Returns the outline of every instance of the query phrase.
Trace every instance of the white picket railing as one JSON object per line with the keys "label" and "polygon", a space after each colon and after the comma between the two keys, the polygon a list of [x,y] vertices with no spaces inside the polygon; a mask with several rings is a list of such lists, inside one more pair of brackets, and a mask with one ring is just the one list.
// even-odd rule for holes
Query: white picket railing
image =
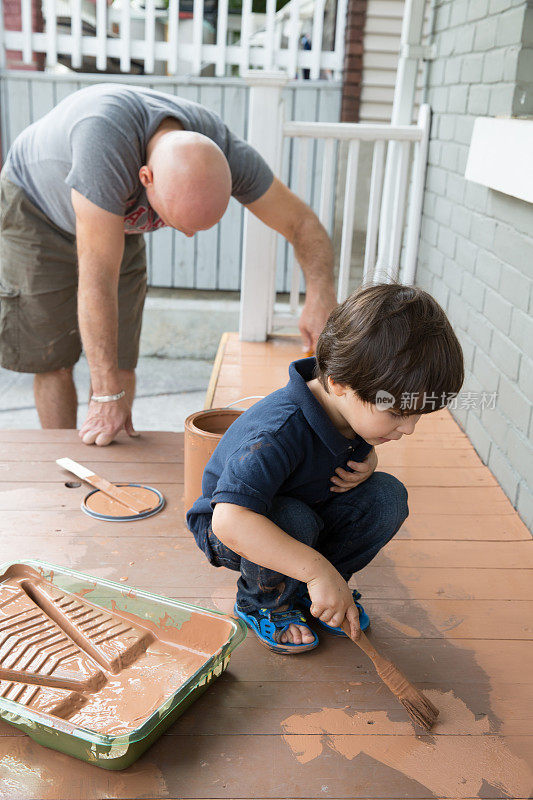
{"label": "white picket railing", "polygon": [[[58,9],[58,0],[43,0],[44,32],[32,31],[31,0],[21,0],[21,30],[4,30],[3,49],[23,52],[23,63],[32,63],[32,53],[46,53],[46,66],[54,68],[61,56],[70,58],[72,67],[80,70],[84,57],[95,58],[97,70],[106,71],[109,57],[118,60],[121,72],[129,73],[133,62],[140,62],[144,74],[199,75],[206,66],[213,65],[216,76],[231,75],[236,68],[241,74],[252,68],[284,70],[292,80],[301,69],[309,69],[311,79],[319,79],[322,71],[336,79],[341,79],[344,53],[344,36],[347,0],[337,0],[334,42],[331,49],[323,49],[323,35],[326,0],[315,0],[311,18],[305,24],[299,10],[304,0],[293,0],[277,13],[275,0],[267,0],[265,15],[252,14],[252,0],[243,0],[241,16],[228,13],[228,0],[219,0],[215,26],[211,26],[210,35],[205,36],[204,0],[194,0],[192,19],[180,18],[180,0],[169,0],[168,10],[155,9],[155,0],[145,0],[144,9],[132,9],[129,0],[122,0],[120,7],[107,6],[106,0],[95,0],[94,31],[91,35],[83,32],[83,22],[87,23],[87,15],[82,8],[82,0],[72,0],[67,4],[68,16],[66,28],[64,10]],[[300,37],[305,27],[311,28],[312,40],[311,50],[300,49]],[[143,35],[133,36],[133,22]],[[258,17],[262,22],[262,29],[258,30]]]}
{"label": "white picket railing", "polygon": [[[283,138],[299,141],[297,178],[294,190],[302,199],[306,199],[309,174],[307,166],[309,146],[313,140],[324,143],[321,156],[320,219],[327,231],[331,231],[331,212],[335,182],[332,178],[336,143],[347,142],[348,150],[345,176],[341,247],[338,268],[337,298],[340,303],[348,296],[354,226],[356,197],[361,188],[358,176],[360,142],[373,143],[373,152],[364,255],[363,281],[386,281],[399,278],[403,283],[412,284],[415,278],[430,125],[430,108],[426,105],[421,106],[417,125],[397,125],[348,123],[292,122],[283,123],[280,102],[281,83],[277,83],[277,95],[273,76],[269,96],[264,93],[263,87],[252,85],[250,106],[249,141],[260,150],[277,173],[279,169]],[[277,306],[274,280],[276,265],[276,236],[264,226],[260,226],[250,213],[245,213],[245,242],[261,237],[259,246],[243,248],[243,278],[241,292],[241,312],[240,335],[243,340],[261,341],[277,329],[294,326],[298,323],[302,275],[299,265],[292,258],[292,274],[289,306],[281,311]],[[393,212],[385,230],[382,215],[382,198],[385,184],[391,186],[393,193]],[[397,143],[400,154],[393,174],[386,176],[385,159],[390,143]],[[264,132],[279,129],[283,137],[269,136]],[[269,126],[265,125],[267,118],[274,122]]]}

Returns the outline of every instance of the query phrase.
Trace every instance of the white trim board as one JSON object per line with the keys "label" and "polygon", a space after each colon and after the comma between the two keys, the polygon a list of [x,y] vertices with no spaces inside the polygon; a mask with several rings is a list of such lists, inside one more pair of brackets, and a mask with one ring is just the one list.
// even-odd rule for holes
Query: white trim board
{"label": "white trim board", "polygon": [[465,174],[466,179],[529,202],[533,202],[533,120],[488,118],[476,118],[474,126]]}

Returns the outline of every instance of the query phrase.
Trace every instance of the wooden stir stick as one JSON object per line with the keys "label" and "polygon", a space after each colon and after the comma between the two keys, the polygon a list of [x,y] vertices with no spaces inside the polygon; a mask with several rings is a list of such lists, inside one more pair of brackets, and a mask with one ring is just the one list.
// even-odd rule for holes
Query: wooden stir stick
{"label": "wooden stir stick", "polygon": [[362,631],[358,639],[352,638],[349,623],[345,618],[341,625],[342,629],[351,640],[362,649],[372,661],[380,678],[406,709],[412,720],[429,730],[433,725],[438,717],[439,711],[423,694],[414,687],[394,664],[379,653]]}
{"label": "wooden stir stick", "polygon": [[90,470],[82,465],[68,458],[61,458],[56,460],[57,464],[101,491],[130,510],[137,514],[145,512],[152,509],[152,506],[136,498],[132,493],[121,487],[117,487],[106,479],[94,473]]}

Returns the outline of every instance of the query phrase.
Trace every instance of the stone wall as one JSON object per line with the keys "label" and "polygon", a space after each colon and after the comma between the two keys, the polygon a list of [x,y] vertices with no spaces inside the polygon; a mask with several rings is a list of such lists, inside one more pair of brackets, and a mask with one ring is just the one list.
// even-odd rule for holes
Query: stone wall
{"label": "stone wall", "polygon": [[[437,55],[428,72],[428,98],[433,114],[417,283],[431,292],[446,310],[463,346],[467,371],[463,392],[472,392],[473,404],[461,399],[453,414],[467,433],[483,462],[487,464],[527,525],[533,527],[533,287],[533,205],[465,180],[464,175],[473,126],[476,116],[513,116],[521,112],[533,114],[531,95],[533,69],[528,72],[525,65],[532,64],[533,7],[523,0],[437,0],[434,33]],[[482,393],[497,393],[495,407],[482,403]]]}

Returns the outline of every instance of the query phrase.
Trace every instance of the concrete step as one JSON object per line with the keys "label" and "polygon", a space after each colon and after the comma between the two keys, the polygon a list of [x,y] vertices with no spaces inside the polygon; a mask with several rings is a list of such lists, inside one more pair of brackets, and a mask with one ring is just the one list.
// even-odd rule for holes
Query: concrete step
{"label": "concrete step", "polygon": [[237,331],[239,327],[239,302],[237,293],[203,292],[182,293],[171,290],[163,290],[151,289],[146,300],[144,312],[141,339],[141,355],[175,359],[214,359],[217,351],[221,335],[226,331]]}
{"label": "concrete step", "polygon": [[[190,414],[203,408],[212,367],[211,360],[172,359],[142,356],[139,361],[137,371],[137,395],[133,410],[134,427],[140,430],[158,430],[183,431],[185,418]],[[0,368],[0,429],[39,429],[40,425],[34,404],[32,375],[12,372]],[[87,401],[90,383],[88,365],[83,356],[75,367],[74,376],[80,402],[78,410],[78,425],[82,424],[87,412]]]}

